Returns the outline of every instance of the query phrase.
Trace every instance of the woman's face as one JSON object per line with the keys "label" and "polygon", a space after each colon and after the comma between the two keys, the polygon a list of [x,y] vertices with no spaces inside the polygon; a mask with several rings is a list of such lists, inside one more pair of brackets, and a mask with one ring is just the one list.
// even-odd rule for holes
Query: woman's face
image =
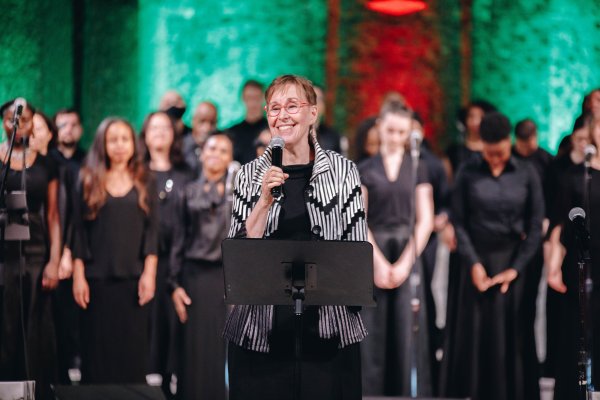
{"label": "woman's face", "polygon": [[49,128],[44,119],[41,115],[35,114],[33,117],[33,126],[32,135],[30,139],[30,146],[33,150],[44,153],[48,150],[48,145],[52,138],[52,133]]}
{"label": "woman's face", "polygon": [[590,142],[597,148],[597,150],[600,145],[600,119],[593,118],[590,128]]}
{"label": "woman's face", "polygon": [[[289,84],[274,92],[268,102],[267,109],[267,113],[270,131],[272,136],[279,136],[283,138],[287,148],[293,148],[299,144],[308,143],[308,137],[310,126],[316,122],[317,116],[317,106],[308,104],[305,94],[292,84]],[[270,110],[279,110],[279,114],[271,117]],[[286,108],[295,108],[298,113],[289,113]]]}
{"label": "woman's face", "polygon": [[386,113],[379,121],[377,126],[378,126],[381,143],[381,147],[391,152],[405,148],[407,143],[412,125],[412,119],[408,116],[401,115],[390,113]]}
{"label": "woman's face", "polygon": [[372,156],[376,155],[379,151],[380,143],[379,134],[375,125],[368,131],[364,146],[364,151],[368,156]]}
{"label": "woman's face", "polygon": [[471,106],[468,110],[466,120],[466,125],[468,133],[473,134],[479,135],[479,130],[482,119],[484,115],[484,111],[480,108]]}
{"label": "woman's face", "polygon": [[503,169],[510,158],[511,154],[511,142],[509,137],[497,143],[483,143],[482,154],[484,159],[488,164],[491,170]]}
{"label": "woman's face", "polygon": [[125,123],[119,122],[115,122],[109,126],[106,132],[105,143],[106,155],[111,165],[117,164],[128,163],[134,155],[135,146],[134,141],[134,135],[130,128]]}
{"label": "woman's face", "polygon": [[584,157],[585,148],[590,142],[590,135],[588,127],[583,127],[574,131],[573,131],[570,138],[573,152],[581,157]]}
{"label": "woman's face", "polygon": [[200,158],[203,170],[215,174],[221,174],[227,171],[229,165],[233,159],[233,149],[231,141],[223,135],[218,135],[214,136],[210,136],[207,140],[202,150]]}
{"label": "woman's face", "polygon": [[[31,136],[33,128],[33,115],[32,111],[28,108],[24,108],[21,117],[19,121],[19,127],[18,127],[15,140],[20,143],[22,138]],[[9,140],[12,136],[13,126],[14,106],[11,106],[6,112],[3,121],[3,126],[7,137]]]}
{"label": "woman's face", "polygon": [[171,121],[167,115],[162,113],[159,113],[152,116],[148,122],[145,133],[145,142],[149,150],[169,150],[174,141],[174,133]]}

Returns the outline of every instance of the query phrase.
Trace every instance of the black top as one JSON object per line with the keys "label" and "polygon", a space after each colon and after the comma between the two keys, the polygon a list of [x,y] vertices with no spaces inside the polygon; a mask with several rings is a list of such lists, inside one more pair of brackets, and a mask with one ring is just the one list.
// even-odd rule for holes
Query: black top
{"label": "black top", "polygon": [[470,149],[463,143],[453,143],[446,149],[446,154],[451,164],[454,175],[456,175],[462,165],[466,162],[474,158],[479,159],[481,158],[481,153]]}
{"label": "black top", "polygon": [[[385,228],[410,225],[411,206],[414,196],[414,191],[412,187],[412,159],[407,152],[403,157],[397,179],[392,182],[387,178],[382,158],[380,154],[364,160],[358,165],[361,181],[368,191],[368,201],[367,220],[370,229],[375,230]],[[428,183],[426,163],[419,163],[417,171],[417,184]]]}
{"label": "black top", "polygon": [[263,118],[254,123],[250,123],[245,120],[231,127],[227,130],[234,143],[234,160],[238,161],[241,165],[248,163],[256,158],[256,152],[254,143],[260,132],[268,127],[268,123],[267,119],[263,117]]}
{"label": "black top", "polygon": [[450,192],[447,175],[442,161],[430,150],[425,145],[421,147],[420,160],[425,163],[427,170],[427,181],[432,185],[434,209],[435,216],[443,212],[447,212]]}
{"label": "black top", "polygon": [[[49,183],[57,178],[57,170],[56,165],[53,160],[38,153],[33,163],[26,171],[26,198],[28,209],[28,214],[30,221],[30,239],[25,245],[28,254],[46,254],[48,247],[48,233],[44,217],[46,213],[48,190]],[[6,188],[7,192],[17,191],[21,191],[22,171],[10,169],[8,173]],[[4,165],[0,160],[0,170],[4,170]],[[0,175],[0,182],[4,176]],[[23,161],[18,161],[19,164]]]}
{"label": "black top", "polygon": [[199,177],[201,170],[201,164],[199,158],[201,153],[201,149],[194,139],[193,135],[188,135],[183,138],[182,146],[182,150],[185,162],[191,171]]}
{"label": "black top", "polygon": [[177,198],[175,222],[173,226],[173,236],[168,283],[171,289],[175,289],[179,284],[179,276],[185,259],[204,262],[220,262],[222,257],[221,250],[221,243],[227,236],[229,228],[231,213],[231,193],[226,191],[220,195],[217,186],[222,183],[227,188],[226,182],[228,174],[224,175],[222,179],[216,182],[209,182],[202,173],[199,179],[188,184],[182,192],[178,194]]}
{"label": "black top", "polygon": [[283,195],[281,199],[281,209],[278,224],[279,228],[270,238],[276,239],[299,240],[311,240],[311,226],[307,208],[305,202],[305,192],[309,183],[313,168],[313,162],[303,165],[292,165],[283,167],[283,172],[289,174],[289,178],[284,183],[282,191]]}
{"label": "black top", "polygon": [[87,278],[104,279],[114,278],[121,279],[136,278],[140,276],[143,270],[145,257],[149,255],[158,255],[158,220],[156,198],[153,194],[157,192],[155,186],[152,181],[148,186],[148,202],[150,210],[148,215],[138,206],[138,191],[133,187],[125,196],[117,197],[107,194],[106,202],[100,209],[95,219],[91,220],[85,218],[88,210],[80,189],[74,216],[74,226],[76,237],[73,253],[74,258],[82,259],[85,264],[85,274]]}
{"label": "black top", "polygon": [[600,286],[600,187],[600,171],[590,168],[591,177],[590,194],[590,210],[585,210],[583,191],[584,191],[584,169],[583,164],[573,166],[566,171],[560,185],[556,219],[556,223],[563,225],[563,233],[561,239],[567,250],[567,255],[563,267],[563,279],[568,288],[568,292],[576,296],[578,285],[578,270],[577,266],[578,256],[578,249],[573,225],[568,219],[569,211],[575,207],[583,207],[590,222],[589,231],[591,240],[590,245],[590,254],[592,261],[591,273],[595,288]]}
{"label": "black top", "polygon": [[169,256],[171,249],[173,237],[173,232],[177,221],[176,203],[178,194],[182,192],[186,184],[191,180],[192,176],[190,172],[186,170],[172,168],[167,171],[152,171],[156,179],[156,191],[155,195],[158,203],[159,229],[158,240],[158,246],[159,256]]}
{"label": "black top", "polygon": [[546,214],[550,221],[549,233],[557,223],[559,209],[558,211],[560,192],[562,187],[564,187],[568,182],[561,182],[568,177],[567,171],[571,170],[576,164],[572,160],[569,153],[566,153],[552,160],[552,161],[549,165],[544,186],[546,203],[547,207]]}
{"label": "black top", "polygon": [[452,199],[453,217],[461,256],[468,262],[469,267],[480,261],[476,248],[493,246],[516,241],[521,241],[513,268],[521,273],[538,249],[541,239],[541,230],[544,213],[542,189],[537,174],[529,164],[521,162],[511,157],[502,173],[497,177],[493,176],[485,160],[472,160],[465,164],[458,174]]}
{"label": "black top", "polygon": [[59,164],[69,164],[70,168],[79,169],[85,158],[86,154],[84,150],[79,147],[77,147],[72,157],[68,158],[61,153],[57,147],[53,147],[48,152],[48,156],[55,160]]}
{"label": "black top", "polygon": [[341,147],[340,142],[341,138],[339,133],[334,129],[327,124],[321,123],[317,130],[317,139],[322,148],[326,150],[331,150],[340,153],[341,151]]}
{"label": "black top", "polygon": [[513,145],[512,153],[517,159],[531,163],[537,173],[543,188],[545,202],[546,208],[546,212],[548,212],[548,204],[546,200],[547,189],[545,187],[546,181],[547,183],[546,175],[548,171],[548,168],[553,159],[552,155],[543,149],[539,148],[529,156],[524,157],[517,152]]}

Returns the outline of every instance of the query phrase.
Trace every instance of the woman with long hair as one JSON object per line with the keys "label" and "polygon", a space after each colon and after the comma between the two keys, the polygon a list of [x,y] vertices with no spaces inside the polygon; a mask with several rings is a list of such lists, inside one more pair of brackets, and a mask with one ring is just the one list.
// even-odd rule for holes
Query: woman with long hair
{"label": "woman with long hair", "polygon": [[160,374],[162,378],[162,389],[166,396],[171,396],[170,387],[171,376],[175,368],[173,356],[176,319],[168,288],[169,257],[173,241],[173,235],[177,221],[176,200],[192,176],[183,160],[181,149],[182,138],[175,136],[175,124],[166,112],[152,112],[146,117],[142,126],[138,143],[142,159],[156,180],[156,192],[148,194],[154,196],[158,204],[159,227],[158,232],[158,261],[155,298],[152,304],[150,323],[150,372]]}
{"label": "woman with long hair", "polygon": [[432,188],[427,179],[427,171],[424,163],[419,163],[415,187],[412,178],[413,160],[406,149],[413,124],[413,113],[400,103],[390,102],[382,107],[377,123],[381,144],[379,154],[364,161],[358,166],[366,202],[369,239],[374,249],[374,278],[377,307],[363,310],[362,315],[369,334],[362,345],[363,377],[363,395],[411,396],[411,350],[416,348],[417,354],[416,364],[418,375],[417,393],[421,396],[432,395],[432,386],[424,287],[419,284],[417,296],[420,300],[421,308],[419,315],[419,339],[415,342],[412,335],[412,311],[411,302],[413,295],[408,279],[415,263],[420,276],[423,274],[422,263],[417,259],[425,247],[433,228],[433,205]]}
{"label": "woman with long hair", "polygon": [[82,316],[82,381],[86,383],[144,383],[147,369],[149,349],[147,332],[149,309],[146,305],[154,296],[157,264],[157,217],[154,187],[136,150],[134,129],[126,120],[118,118],[106,118],[98,127],[94,142],[80,173],[80,190],[75,201],[76,207],[74,218],[76,232],[73,248],[74,257],[73,290],[75,301],[83,309]]}

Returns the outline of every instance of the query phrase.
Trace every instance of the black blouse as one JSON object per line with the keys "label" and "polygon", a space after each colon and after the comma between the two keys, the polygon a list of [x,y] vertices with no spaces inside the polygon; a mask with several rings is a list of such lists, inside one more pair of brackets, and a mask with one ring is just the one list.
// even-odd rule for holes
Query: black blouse
{"label": "black blouse", "polygon": [[[53,160],[38,153],[33,163],[26,171],[26,198],[30,223],[30,239],[25,245],[28,254],[46,254],[48,246],[48,233],[45,220],[47,201],[49,183],[57,178],[58,174],[56,165]],[[8,192],[21,190],[22,171],[10,169],[8,173],[6,188]],[[0,161],[0,167],[4,168],[4,164]],[[0,181],[4,178],[2,174]]]}
{"label": "black blouse", "polygon": [[518,254],[512,267],[521,273],[538,249],[541,239],[541,231],[544,214],[544,207],[542,191],[538,176],[531,165],[518,161],[512,156],[500,176],[494,178],[487,163],[482,159],[478,160],[474,159],[465,164],[458,174],[452,200],[453,210],[452,216],[456,231],[460,254],[468,263],[469,267],[480,261],[476,248],[516,241],[522,241],[519,247]]}
{"label": "black blouse", "polygon": [[108,194],[106,202],[100,209],[95,219],[91,220],[86,219],[87,207],[80,190],[76,203],[76,211],[74,218],[77,239],[73,251],[73,257],[84,260],[86,279],[107,279],[112,278],[123,279],[136,278],[140,276],[143,270],[145,257],[149,255],[158,255],[158,220],[156,200],[152,193],[156,192],[154,181],[148,184],[148,197],[149,211],[148,215],[138,206],[138,191],[133,187],[125,196],[115,197]]}
{"label": "black blouse", "polygon": [[[368,190],[368,201],[367,220],[369,228],[373,230],[410,225],[411,206],[414,196],[414,191],[412,187],[412,159],[407,152],[403,158],[397,179],[392,182],[387,177],[381,155],[377,155],[361,162],[358,166],[361,182]],[[424,162],[420,162],[417,171],[417,184],[428,183],[427,169]]]}

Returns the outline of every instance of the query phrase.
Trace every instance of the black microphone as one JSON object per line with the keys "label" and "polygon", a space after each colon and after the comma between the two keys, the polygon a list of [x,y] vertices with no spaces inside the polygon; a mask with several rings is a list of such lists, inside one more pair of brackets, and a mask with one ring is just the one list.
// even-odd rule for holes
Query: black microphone
{"label": "black microphone", "polygon": [[586,213],[581,207],[575,207],[570,210],[568,215],[569,219],[572,223],[576,230],[576,234],[579,239],[584,247],[584,248],[589,249],[589,245],[590,235],[586,225]]}
{"label": "black microphone", "polygon": [[13,119],[12,124],[13,122],[13,126],[18,126],[19,121],[22,115],[23,111],[27,105],[27,103],[25,99],[21,97],[15,99],[13,103],[14,107]]}
{"label": "black microphone", "polygon": [[410,132],[409,142],[410,140],[410,147],[411,155],[414,159],[418,159],[420,154],[420,148],[423,138],[422,133],[418,130],[415,129]]}
{"label": "black microphone", "polygon": [[[269,145],[272,149],[272,165],[281,168],[282,166],[282,156],[283,150],[285,146],[285,141],[281,137],[277,136],[271,140]],[[271,195],[276,198],[281,197],[281,186],[278,186],[271,188]]]}
{"label": "black microphone", "polygon": [[585,159],[584,164],[585,162],[585,167],[588,168],[591,166],[591,159],[596,155],[597,151],[596,147],[592,144],[588,144],[585,148],[584,151]]}

